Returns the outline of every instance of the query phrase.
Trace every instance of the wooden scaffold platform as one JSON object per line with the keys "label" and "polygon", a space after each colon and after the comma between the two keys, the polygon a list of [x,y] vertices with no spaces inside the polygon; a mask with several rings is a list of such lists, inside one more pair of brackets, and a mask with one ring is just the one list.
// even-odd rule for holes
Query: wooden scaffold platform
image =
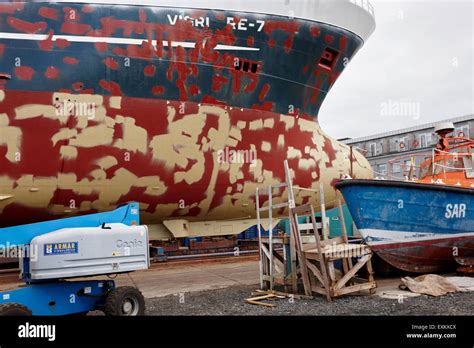
{"label": "wooden scaffold platform", "polygon": [[[286,182],[280,184],[269,186],[265,193],[268,203],[264,206],[260,205],[262,191],[257,188],[256,197],[256,203],[259,239],[260,263],[260,289],[272,291],[276,285],[282,285],[288,293],[298,294],[298,280],[302,279],[305,295],[310,297],[314,293],[323,295],[330,301],[337,297],[351,293],[367,290],[373,293],[376,286],[371,262],[372,252],[366,244],[354,244],[349,242],[340,199],[338,205],[342,228],[342,236],[331,238],[329,228],[329,220],[326,215],[323,184],[321,182],[319,192],[322,221],[317,223],[314,209],[311,204],[295,206],[294,189],[303,190],[306,189],[293,186],[293,182],[287,161],[284,162]],[[287,234],[274,236],[273,211],[287,208],[291,234]],[[274,204],[274,190],[281,191],[286,188],[288,195],[288,201]],[[261,230],[261,217],[262,213],[268,213],[268,236],[263,236]],[[342,270],[337,270],[336,263],[342,264]],[[366,270],[364,278],[359,275],[364,268]],[[276,249],[277,244],[280,248]]]}

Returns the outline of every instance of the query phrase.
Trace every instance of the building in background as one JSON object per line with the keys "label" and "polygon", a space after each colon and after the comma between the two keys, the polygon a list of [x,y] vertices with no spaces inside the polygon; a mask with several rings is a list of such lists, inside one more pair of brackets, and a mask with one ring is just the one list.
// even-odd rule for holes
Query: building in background
{"label": "building in background", "polygon": [[[471,133],[474,137],[474,115],[459,117],[408,128],[398,130],[354,139],[341,139],[342,142],[357,149],[367,157],[374,171],[376,176],[387,176],[403,178],[414,164],[414,168],[418,167],[429,155],[425,156],[419,156],[424,153],[428,154],[438,141],[438,137],[434,132],[435,125],[441,122],[452,122],[455,127],[455,136],[471,138]],[[401,160],[394,160],[401,158]]]}

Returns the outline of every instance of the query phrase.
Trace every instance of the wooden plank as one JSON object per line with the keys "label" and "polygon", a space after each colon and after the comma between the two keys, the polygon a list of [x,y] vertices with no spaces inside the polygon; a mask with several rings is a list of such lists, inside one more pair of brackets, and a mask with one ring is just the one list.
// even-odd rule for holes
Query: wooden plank
{"label": "wooden plank", "polygon": [[249,298],[246,300],[257,301],[258,301],[275,297],[275,295],[269,291],[268,293],[267,291],[265,295]]}
{"label": "wooden plank", "polygon": [[309,231],[313,229],[313,225],[310,223],[298,223],[299,230],[302,231]]}
{"label": "wooden plank", "polygon": [[[295,242],[295,238],[294,234],[290,231],[289,252],[287,256],[287,257],[291,258],[289,263],[290,267],[289,272],[289,277],[291,281],[291,289],[292,293],[296,294],[298,291],[298,284],[297,263],[297,259]],[[291,211],[289,211],[289,216],[288,214],[289,220],[287,221],[290,221]]]}
{"label": "wooden plank", "polygon": [[300,243],[300,236],[295,219],[296,218],[295,214],[290,215],[291,221],[291,229],[295,236],[295,242],[296,250],[298,257],[300,265],[302,278],[305,291],[305,295],[311,296],[311,287],[309,279],[307,266],[306,261],[303,254],[302,247]]}
{"label": "wooden plank", "polygon": [[[298,224],[300,231],[311,231],[315,228],[314,227],[312,223],[301,223],[299,224]],[[322,228],[322,224],[318,223],[316,223],[316,226],[318,230]]]}
{"label": "wooden plank", "polygon": [[369,257],[367,256],[363,256],[351,270],[347,273],[336,283],[335,287],[336,291],[337,289],[341,289],[350,279],[354,277],[357,272],[358,271],[366,264],[369,259]]}
{"label": "wooden plank", "polygon": [[345,219],[343,211],[342,204],[340,199],[338,199],[338,206],[339,216],[341,223],[342,231],[342,235],[344,243],[348,243],[347,228],[346,229]]}
{"label": "wooden plank", "polygon": [[324,280],[323,279],[322,275],[318,268],[313,264],[309,262],[307,264],[308,267],[319,281],[321,284],[325,284]]}
{"label": "wooden plank", "polygon": [[320,194],[321,214],[323,227],[322,230],[322,235],[324,240],[329,239],[329,233],[327,223],[327,218],[325,204],[324,186],[323,182],[320,182]]}
{"label": "wooden plank", "polygon": [[[285,237],[275,236],[273,238],[273,244],[283,244],[287,243],[288,239],[288,237],[284,236]],[[269,238],[267,237],[262,237],[262,242],[268,244],[269,242]]]}
{"label": "wooden plank", "polygon": [[[312,285],[311,290],[314,292],[318,293],[322,295],[326,295],[327,294],[327,290],[325,288],[317,286],[313,286]],[[331,301],[330,299],[329,301]]]}
{"label": "wooden plank", "polygon": [[305,258],[316,261],[320,262],[321,260],[321,255],[316,252],[318,251],[312,251],[310,252],[305,252]]}
{"label": "wooden plank", "polygon": [[297,244],[302,245],[301,238],[296,241],[296,236],[292,231],[291,223],[292,209],[295,204],[294,193],[293,191],[291,174],[289,169],[288,160],[285,160],[284,163],[285,176],[285,180],[287,185],[288,199],[289,210],[288,215],[290,223],[290,246],[291,265],[290,276],[292,285],[292,289],[295,294],[298,290],[298,286],[297,281],[298,281],[297,266]]}
{"label": "wooden plank", "polygon": [[270,253],[266,246],[263,243],[261,246],[261,249],[269,260],[270,257]]}
{"label": "wooden plank", "polygon": [[318,248],[317,247],[317,243],[306,243],[308,244],[303,244],[303,251],[305,251],[305,252],[310,250]]}
{"label": "wooden plank", "polygon": [[[318,255],[320,259],[321,273],[324,286],[326,290],[326,299],[330,302],[332,301],[331,294],[331,284],[329,279],[327,270],[326,265],[326,261],[324,256],[322,253],[321,245],[321,241],[318,230],[316,226],[316,221],[314,209],[312,205],[310,206],[311,214],[311,220],[314,226],[313,232],[316,240]],[[322,216],[325,217],[325,213],[324,196],[324,192],[321,196],[321,202]],[[322,186],[319,187],[322,189]]]}
{"label": "wooden plank", "polygon": [[347,287],[337,290],[335,290],[335,296],[340,296],[355,292],[366,290],[368,290],[376,288],[376,283],[366,283],[362,284],[359,284]]}
{"label": "wooden plank", "polygon": [[274,250],[273,249],[273,253],[274,257],[284,265],[285,265],[285,261],[283,256],[278,253],[278,251]]}
{"label": "wooden plank", "polygon": [[292,211],[293,214],[303,215],[308,214],[311,212],[311,207],[313,207],[309,204],[305,204],[298,207],[293,208]]}
{"label": "wooden plank", "polygon": [[325,260],[327,263],[328,275],[330,286],[336,282],[336,278],[334,262]]}
{"label": "wooden plank", "polygon": [[288,202],[283,202],[285,203],[281,203],[273,205],[273,209],[278,209],[285,208],[289,206]]}
{"label": "wooden plank", "polygon": [[270,295],[274,295],[274,298],[277,299],[284,299],[290,296],[289,294],[279,292],[275,291],[266,291],[262,292],[252,292],[251,294],[252,298],[254,296],[261,296],[264,294]]}
{"label": "wooden plank", "polygon": [[312,243],[316,243],[316,241],[313,233],[309,234],[304,234],[301,236],[303,245]]}
{"label": "wooden plank", "polygon": [[[372,254],[371,254],[367,257],[369,257],[369,261],[368,259],[367,264],[368,278],[369,282],[375,282],[374,276],[374,272],[372,266],[371,260],[372,258]],[[376,292],[375,291],[371,289],[370,293],[372,294]]]}
{"label": "wooden plank", "polygon": [[[270,290],[273,290],[273,270],[274,266],[273,253],[273,213],[271,208],[269,210],[269,215],[268,219],[269,223],[268,225],[269,241],[268,247],[269,251],[268,255],[269,261],[269,275],[272,277],[270,281]],[[268,201],[269,207],[273,207],[272,187],[271,189],[271,185],[268,189],[268,195],[269,193]]]}
{"label": "wooden plank", "polygon": [[259,272],[260,288],[262,289],[264,288],[263,275],[264,271],[263,264],[262,245],[261,226],[260,213],[259,209],[260,209],[259,189],[257,186],[256,193],[256,204],[257,224],[258,233],[259,249]]}
{"label": "wooden plank", "polygon": [[[288,203],[281,203],[273,205],[271,207],[272,210],[279,209],[283,208],[288,207]],[[259,208],[260,212],[269,211],[270,209],[269,205],[264,207]]]}
{"label": "wooden plank", "polygon": [[330,239],[325,240],[321,240],[320,245],[321,243],[321,247],[324,247],[328,245],[337,245],[343,243],[342,237],[338,236]]}
{"label": "wooden plank", "polygon": [[371,253],[369,256],[368,254],[368,258],[369,258],[367,262],[367,269],[369,276],[369,280],[373,280],[373,275],[374,273],[371,261],[372,255]]}
{"label": "wooden plank", "polygon": [[275,307],[276,307],[276,305],[268,303],[261,302],[257,301],[249,300],[245,300],[246,303],[250,304],[263,306],[272,308]]}

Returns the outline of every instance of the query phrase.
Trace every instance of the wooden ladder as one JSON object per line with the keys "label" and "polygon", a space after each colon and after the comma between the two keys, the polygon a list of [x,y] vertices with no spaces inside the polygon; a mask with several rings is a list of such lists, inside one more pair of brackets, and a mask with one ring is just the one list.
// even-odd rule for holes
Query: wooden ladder
{"label": "wooden ladder", "polygon": [[[286,182],[269,186],[265,193],[257,187],[256,191],[256,206],[259,247],[260,260],[259,264],[260,286],[261,290],[274,290],[275,282],[282,283],[289,292],[297,293],[297,287],[296,258],[294,254],[294,243],[293,236],[273,236],[274,228],[273,224],[274,220],[273,211],[278,209],[289,208],[294,200],[292,196],[285,202],[274,204],[274,190],[280,190],[286,188],[290,193],[292,182],[289,174],[289,170],[286,170]],[[275,259],[281,262],[288,269],[286,277],[285,276],[278,278],[275,273]],[[262,220],[261,213],[268,213],[268,237],[262,236],[261,229]],[[267,206],[260,206],[261,196],[269,197]],[[283,254],[274,249],[276,244],[283,246]],[[285,170],[288,167],[287,161],[285,161]]]}
{"label": "wooden ladder", "polygon": [[[260,284],[260,289],[273,291],[276,283],[285,285],[286,290],[294,294],[298,293],[297,282],[299,273],[302,279],[305,295],[311,297],[313,293],[324,294],[329,301],[338,296],[349,293],[367,289],[372,292],[376,285],[373,276],[371,261],[372,254],[368,246],[359,244],[349,244],[341,202],[338,201],[339,214],[342,226],[342,236],[330,239],[330,225],[326,213],[324,194],[324,185],[320,183],[319,191],[321,215],[321,222],[317,222],[314,209],[311,204],[306,204],[296,207],[293,182],[287,161],[284,161],[286,182],[269,186],[266,192],[256,189],[256,205],[260,260],[259,264]],[[290,235],[274,236],[274,219],[273,210],[287,208],[290,225]],[[286,188],[289,199],[285,202],[274,204],[274,190],[280,190]],[[262,218],[260,213],[268,213],[268,236],[262,236],[261,229]],[[275,261],[281,262],[286,271],[284,278],[278,277],[275,271]],[[342,277],[337,280],[335,264],[339,259],[342,263]],[[365,266],[367,267],[368,279],[363,279],[356,277],[358,271]],[[268,197],[268,205],[260,206],[261,199],[264,195]],[[283,255],[274,248],[276,244],[283,245]],[[353,265],[353,256],[359,257],[357,263]],[[306,222],[301,224],[300,219],[306,217]],[[308,190],[303,188],[296,187],[300,190]],[[302,232],[306,232],[303,239]]]}

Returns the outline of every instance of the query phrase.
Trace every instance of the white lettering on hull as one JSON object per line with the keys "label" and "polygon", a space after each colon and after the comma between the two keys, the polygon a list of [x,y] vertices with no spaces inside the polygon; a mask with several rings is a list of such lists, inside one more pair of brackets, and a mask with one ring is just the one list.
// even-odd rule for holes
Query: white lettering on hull
{"label": "white lettering on hull", "polygon": [[467,217],[466,216],[466,204],[447,204],[446,208],[445,217],[445,218],[450,219],[456,218],[458,219]]}

